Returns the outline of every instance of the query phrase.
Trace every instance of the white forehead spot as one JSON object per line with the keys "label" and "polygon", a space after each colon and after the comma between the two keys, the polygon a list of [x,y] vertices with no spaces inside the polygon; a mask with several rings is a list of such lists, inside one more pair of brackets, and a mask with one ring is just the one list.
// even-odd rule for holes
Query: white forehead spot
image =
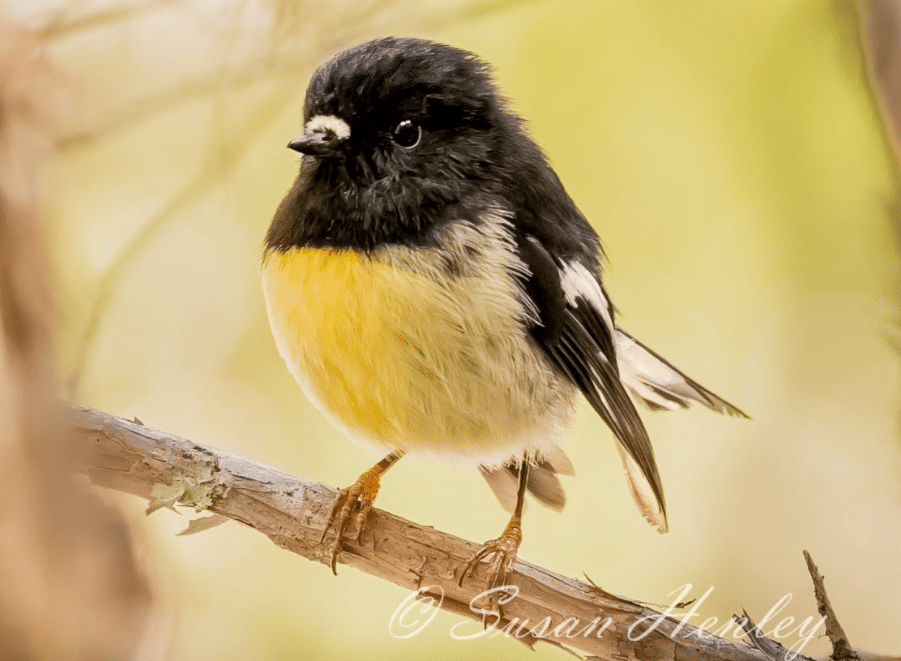
{"label": "white forehead spot", "polygon": [[588,268],[576,260],[564,263],[561,275],[561,284],[567,302],[574,307],[577,303],[576,298],[581,298],[595,308],[600,314],[612,332],[614,327],[610,313],[609,304],[598,281]]}
{"label": "white forehead spot", "polygon": [[310,133],[328,131],[332,132],[340,139],[345,140],[350,137],[350,127],[344,120],[332,115],[316,115],[307,122],[304,128],[304,133]]}

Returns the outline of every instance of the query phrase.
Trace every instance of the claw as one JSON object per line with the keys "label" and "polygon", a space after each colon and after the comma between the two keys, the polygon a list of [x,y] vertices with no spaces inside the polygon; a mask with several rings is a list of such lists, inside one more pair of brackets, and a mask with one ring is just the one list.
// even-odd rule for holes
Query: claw
{"label": "claw", "polygon": [[475,568],[481,560],[491,556],[488,573],[488,589],[491,593],[490,598],[490,607],[502,617],[503,615],[499,601],[501,591],[497,588],[506,585],[516,560],[518,551],[522,538],[521,530],[518,521],[512,520],[500,537],[486,542],[478,549],[461,572],[458,585],[462,587],[463,581]]}
{"label": "claw", "polygon": [[359,525],[356,541],[359,543],[366,526],[376,496],[380,486],[380,478],[385,469],[382,465],[377,465],[363,473],[353,485],[340,490],[334,502],[327,518],[326,526],[320,539],[321,544],[330,530],[335,529],[335,537],[329,549],[330,557],[330,564],[333,574],[337,575],[337,560],[341,550],[341,541],[354,515],[357,514]]}
{"label": "claw", "polygon": [[333,502],[326,520],[326,523],[319,541],[320,545],[323,543],[329,531],[335,522],[338,512],[342,509],[345,502],[346,502],[349,489],[341,489]]}
{"label": "claw", "polygon": [[492,541],[482,545],[470,559],[462,571],[458,582],[458,586],[462,587],[465,577],[474,571],[474,569],[478,562],[488,555],[494,552],[489,546],[490,543],[499,541],[497,540],[490,540]]}
{"label": "claw", "polygon": [[362,543],[362,537],[363,533],[368,526],[369,516],[373,507],[373,499],[368,498],[361,501],[359,505],[359,510],[358,517],[359,523],[356,541],[358,545]]}

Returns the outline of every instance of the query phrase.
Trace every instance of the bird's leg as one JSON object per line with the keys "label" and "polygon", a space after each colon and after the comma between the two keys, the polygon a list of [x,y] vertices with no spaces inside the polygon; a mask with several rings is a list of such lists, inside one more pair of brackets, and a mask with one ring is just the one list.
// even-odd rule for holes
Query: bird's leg
{"label": "bird's leg", "polygon": [[320,542],[324,540],[330,529],[335,528],[335,538],[330,547],[331,560],[330,565],[333,572],[337,576],[336,565],[341,545],[341,540],[354,513],[358,512],[359,525],[357,539],[358,544],[366,526],[368,517],[379,489],[382,474],[404,455],[404,450],[395,450],[360,476],[353,485],[340,490],[331,508]]}
{"label": "bird's leg", "polygon": [[492,609],[500,615],[499,594],[499,588],[505,585],[514,565],[522,538],[521,524],[525,493],[528,480],[529,468],[528,459],[524,458],[520,464],[518,488],[516,506],[509,522],[500,537],[486,542],[475,553],[462,571],[458,584],[462,586],[463,580],[475,568],[479,561],[489,556],[493,556],[489,566],[488,589],[491,593],[490,598]]}

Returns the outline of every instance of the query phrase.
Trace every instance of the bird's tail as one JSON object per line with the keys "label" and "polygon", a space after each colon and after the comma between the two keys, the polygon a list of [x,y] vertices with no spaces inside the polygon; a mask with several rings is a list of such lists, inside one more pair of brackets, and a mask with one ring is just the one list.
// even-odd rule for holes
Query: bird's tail
{"label": "bird's tail", "polygon": [[616,329],[615,345],[621,381],[634,397],[653,410],[676,410],[689,407],[694,402],[699,403],[719,413],[739,417],[748,418],[747,414],[688,377],[656,353],[623,331]]}
{"label": "bird's tail", "polygon": [[[554,447],[548,455],[532,460],[526,486],[527,491],[545,505],[560,511],[565,506],[565,493],[557,475],[573,475],[574,471],[570,461],[560,448]],[[484,466],[480,467],[481,472],[504,508],[512,512],[516,503],[519,470],[517,460],[511,460],[501,466],[489,468]]]}
{"label": "bird's tail", "polygon": [[[739,417],[748,417],[744,412],[688,377],[664,359],[629,335],[617,329],[615,339],[618,368],[621,382],[633,396],[653,410],[676,410],[689,407],[695,401],[719,413]],[[554,509],[563,509],[565,497],[558,475],[573,475],[572,465],[561,449],[555,448],[552,456],[533,459],[526,487],[529,492],[544,504]],[[513,460],[499,467],[480,467],[481,472],[505,509],[512,511],[516,501],[518,474],[518,461]],[[619,443],[621,453],[634,498],[650,522],[654,521],[652,505],[656,502],[652,494],[644,493],[641,488],[645,481],[640,479],[641,471]],[[665,530],[665,522],[656,526]]]}

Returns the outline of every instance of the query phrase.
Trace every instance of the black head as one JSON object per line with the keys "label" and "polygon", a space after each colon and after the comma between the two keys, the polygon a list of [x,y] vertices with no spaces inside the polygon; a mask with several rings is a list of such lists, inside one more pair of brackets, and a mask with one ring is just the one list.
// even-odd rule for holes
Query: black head
{"label": "black head", "polygon": [[304,155],[299,179],[280,208],[266,241],[270,248],[296,245],[328,245],[368,249],[385,242],[417,242],[453,208],[492,188],[496,173],[491,165],[503,143],[504,126],[518,121],[507,111],[491,79],[487,65],[466,51],[424,40],[389,38],[368,42],[339,53],[315,72],[307,92],[304,111],[304,133],[288,146]]}
{"label": "black head", "polygon": [[534,236],[560,256],[585,252],[596,257],[599,246],[593,230],[570,199],[539,148],[525,133],[520,119],[508,107],[492,81],[488,66],[468,51],[420,39],[385,38],[357,45],[336,55],[316,71],[306,93],[303,134],[287,146],[303,154],[299,178],[277,211],[266,238],[267,249],[285,250],[297,246],[350,248],[368,251],[385,243],[428,244],[441,224],[462,219],[477,223],[485,204],[504,207],[523,233]]}

